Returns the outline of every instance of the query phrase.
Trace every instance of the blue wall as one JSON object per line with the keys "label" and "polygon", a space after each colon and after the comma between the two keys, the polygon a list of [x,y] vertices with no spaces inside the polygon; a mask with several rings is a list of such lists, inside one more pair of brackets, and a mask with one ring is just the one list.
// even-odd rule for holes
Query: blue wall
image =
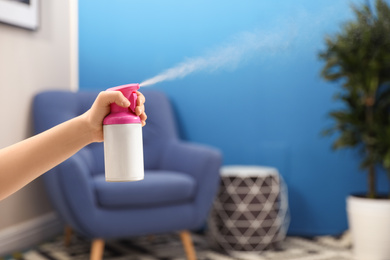
{"label": "blue wall", "polygon": [[[331,151],[331,138],[321,138],[320,133],[330,122],[326,115],[329,110],[338,105],[331,102],[336,86],[323,81],[319,75],[323,63],[317,59],[317,53],[323,46],[324,34],[336,32],[342,22],[352,17],[349,6],[351,1],[344,0],[336,1],[323,0],[267,1],[250,0],[246,1],[172,1],[84,0],[79,2],[80,22],[80,90],[96,89],[103,90],[110,87],[127,83],[140,82],[191,57],[198,57],[229,42],[243,31],[261,33],[266,37],[277,33],[281,38],[256,51],[236,67],[213,71],[195,73],[185,78],[161,83],[152,87],[168,93],[176,110],[182,137],[191,141],[208,144],[220,148],[224,155],[224,164],[250,164],[269,165],[277,167],[286,180],[289,190],[289,202],[292,220],[289,233],[305,235],[339,233],[347,228],[345,208],[345,198],[349,193],[365,190],[366,175],[358,169],[359,157],[351,151]],[[381,189],[387,189],[387,181],[383,173],[379,178]]]}

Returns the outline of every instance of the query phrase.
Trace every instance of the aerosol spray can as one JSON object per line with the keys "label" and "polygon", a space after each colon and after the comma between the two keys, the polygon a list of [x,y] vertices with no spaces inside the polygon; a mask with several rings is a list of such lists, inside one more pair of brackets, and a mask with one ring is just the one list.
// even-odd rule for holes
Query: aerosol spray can
{"label": "aerosol spray can", "polygon": [[106,181],[111,182],[138,181],[144,178],[143,142],[142,135],[142,126],[140,118],[135,113],[135,111],[137,96],[136,92],[139,88],[139,84],[129,84],[107,89],[107,91],[121,91],[126,98],[130,101],[130,108],[124,108],[119,106],[114,103],[111,104],[111,110],[110,114],[106,116],[103,122],[104,140],[105,174]]}

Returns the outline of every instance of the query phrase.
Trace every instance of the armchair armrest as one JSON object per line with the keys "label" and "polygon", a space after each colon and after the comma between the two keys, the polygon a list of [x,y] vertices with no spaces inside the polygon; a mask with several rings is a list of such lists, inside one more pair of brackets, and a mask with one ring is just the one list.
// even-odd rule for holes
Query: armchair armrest
{"label": "armchair armrest", "polygon": [[220,177],[219,172],[222,162],[222,157],[220,152],[214,148],[196,144],[175,141],[168,144],[164,152],[161,168],[165,170],[170,170],[185,173],[191,175],[196,180],[197,188],[196,196],[194,200],[195,206],[194,219],[196,224],[194,228],[200,227],[203,223],[213,202],[219,186]]}

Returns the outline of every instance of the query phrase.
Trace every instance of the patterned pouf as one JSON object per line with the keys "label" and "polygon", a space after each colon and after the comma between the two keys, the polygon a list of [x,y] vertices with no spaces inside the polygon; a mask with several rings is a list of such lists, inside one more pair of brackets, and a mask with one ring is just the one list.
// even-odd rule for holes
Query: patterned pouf
{"label": "patterned pouf", "polygon": [[218,195],[216,199],[208,221],[209,233],[212,242],[227,252],[242,251],[261,251],[272,248],[277,248],[280,242],[284,240],[289,222],[287,195],[286,188],[281,177],[276,168],[255,166],[226,166],[221,169],[221,183]]}

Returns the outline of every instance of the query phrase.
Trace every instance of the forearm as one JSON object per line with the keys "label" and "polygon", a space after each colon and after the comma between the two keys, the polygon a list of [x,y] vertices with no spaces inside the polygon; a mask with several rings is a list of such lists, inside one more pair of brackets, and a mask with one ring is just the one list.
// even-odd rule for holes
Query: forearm
{"label": "forearm", "polygon": [[83,147],[93,141],[90,128],[82,115],[63,123],[44,132],[6,148],[0,150],[0,200],[8,196],[24,186],[50,169],[67,159],[78,151]]}

